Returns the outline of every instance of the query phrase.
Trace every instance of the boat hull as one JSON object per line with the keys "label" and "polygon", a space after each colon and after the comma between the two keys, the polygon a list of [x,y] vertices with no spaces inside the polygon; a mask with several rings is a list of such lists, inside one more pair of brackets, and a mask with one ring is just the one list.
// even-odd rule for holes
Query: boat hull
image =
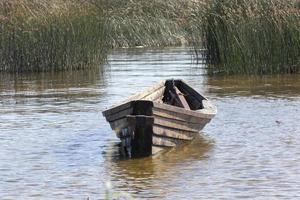
{"label": "boat hull", "polygon": [[[127,155],[136,157],[141,156],[145,156],[153,154],[165,149],[171,148],[194,139],[204,127],[212,118],[214,116],[208,114],[198,113],[173,106],[155,102],[144,100],[138,100],[125,103],[113,109],[103,113],[112,128],[121,140],[122,148]],[[139,119],[139,126],[150,128],[148,140],[152,140],[145,143],[151,144],[151,150],[147,149],[146,147],[142,148],[134,148],[133,143],[137,134],[145,134],[135,131],[136,126],[131,124],[136,124],[135,120]],[[142,121],[141,118],[149,119]],[[139,150],[135,153],[135,149]]]}
{"label": "boat hull", "polygon": [[102,112],[108,122],[117,135],[121,140],[122,147],[129,156],[146,156],[156,153],[161,150],[171,148],[188,141],[193,140],[204,127],[215,115],[217,111],[215,107],[203,96],[197,92],[183,81],[170,79],[170,80],[162,81],[156,85],[142,92],[132,96],[122,103],[107,110]]}

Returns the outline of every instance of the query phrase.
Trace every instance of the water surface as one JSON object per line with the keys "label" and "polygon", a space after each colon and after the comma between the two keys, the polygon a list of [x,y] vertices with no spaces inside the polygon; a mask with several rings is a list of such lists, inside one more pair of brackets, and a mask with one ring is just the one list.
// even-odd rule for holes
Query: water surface
{"label": "water surface", "polygon": [[[125,192],[138,199],[239,199],[243,198],[256,199],[296,199],[300,197],[300,75],[283,75],[256,77],[240,76],[217,76],[209,77],[205,75],[205,66],[194,63],[189,48],[180,48],[159,49],[123,49],[113,52],[109,57],[109,62],[99,70],[93,70],[40,74],[27,74],[15,76],[4,74],[0,75],[0,199],[87,199],[103,199],[106,191],[106,183],[111,182],[113,193]],[[101,114],[102,110],[130,95],[166,78],[182,78],[197,90],[209,97],[218,106],[218,115],[212,120],[192,143],[159,155],[142,159],[124,160],[119,157],[117,148],[118,140]]]}

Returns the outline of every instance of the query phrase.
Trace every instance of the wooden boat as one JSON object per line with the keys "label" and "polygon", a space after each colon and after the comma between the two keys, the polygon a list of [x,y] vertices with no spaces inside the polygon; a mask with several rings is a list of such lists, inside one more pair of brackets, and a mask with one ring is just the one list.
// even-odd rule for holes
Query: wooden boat
{"label": "wooden boat", "polygon": [[111,128],[115,131],[117,135],[121,140],[121,147],[128,156],[135,157],[148,156],[166,148],[171,148],[188,141],[192,140],[207,123],[216,115],[217,111],[216,107],[206,98],[197,92],[182,80],[165,80],[150,88],[129,98],[125,101],[104,111],[103,115],[110,124]]}

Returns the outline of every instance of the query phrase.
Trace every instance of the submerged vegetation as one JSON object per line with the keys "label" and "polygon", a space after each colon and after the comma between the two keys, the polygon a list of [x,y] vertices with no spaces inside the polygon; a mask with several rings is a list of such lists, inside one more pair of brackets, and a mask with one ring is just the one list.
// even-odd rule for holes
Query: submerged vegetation
{"label": "submerged vegetation", "polygon": [[208,52],[208,58],[210,63],[214,64],[212,70],[222,71],[226,73],[258,74],[275,73],[288,73],[299,72],[300,68],[300,15],[299,2],[292,0],[283,1],[279,0],[222,0],[224,1],[213,0],[205,12],[203,24],[204,35]]}
{"label": "submerged vegetation", "polygon": [[104,61],[108,52],[112,48],[142,46],[166,46],[187,44],[196,47],[207,47],[207,59],[210,64],[209,69],[214,72],[257,74],[272,73],[290,73],[299,72],[300,30],[300,3],[295,0],[280,1],[276,0],[193,0],[189,1],[183,0],[83,0],[26,0],[22,1],[14,0],[2,0],[0,4],[0,71],[20,72],[29,71],[53,71],[79,69],[96,65]]}

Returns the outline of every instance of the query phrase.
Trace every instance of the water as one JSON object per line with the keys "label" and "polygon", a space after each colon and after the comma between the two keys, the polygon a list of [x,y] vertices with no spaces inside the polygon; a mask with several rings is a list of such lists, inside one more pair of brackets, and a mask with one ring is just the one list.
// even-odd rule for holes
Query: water
{"label": "water", "polygon": [[[112,185],[111,194],[125,192],[138,199],[238,199],[242,198],[257,199],[298,199],[300,195],[300,75],[283,75],[256,77],[238,76],[225,77],[219,76],[209,77],[205,75],[204,66],[194,63],[188,48],[168,48],[164,49],[139,49],[114,51],[109,57],[109,64],[105,65],[102,70],[93,70],[74,72],[40,74],[10,75],[0,75],[0,199],[88,199],[104,199],[107,181]],[[218,114],[196,139],[190,144],[156,156],[141,159],[125,160],[119,157],[117,148],[118,140],[100,113],[105,108],[134,93],[161,80],[172,77],[184,79],[197,90],[205,94],[218,106]]]}

